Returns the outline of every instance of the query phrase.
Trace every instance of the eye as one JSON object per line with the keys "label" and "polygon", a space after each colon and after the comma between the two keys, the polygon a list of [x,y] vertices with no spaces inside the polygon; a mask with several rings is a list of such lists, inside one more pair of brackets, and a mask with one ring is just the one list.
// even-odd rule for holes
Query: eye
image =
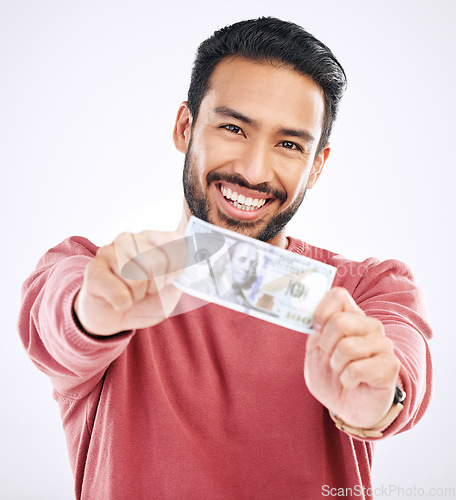
{"label": "eye", "polygon": [[293,150],[297,150],[301,152],[303,152],[303,151],[302,147],[295,143],[291,141],[283,141],[280,143],[279,144],[286,149]]}
{"label": "eye", "polygon": [[231,124],[226,124],[228,125],[224,125],[220,128],[223,128],[235,134],[239,135],[243,135],[243,132],[241,128],[235,125]]}

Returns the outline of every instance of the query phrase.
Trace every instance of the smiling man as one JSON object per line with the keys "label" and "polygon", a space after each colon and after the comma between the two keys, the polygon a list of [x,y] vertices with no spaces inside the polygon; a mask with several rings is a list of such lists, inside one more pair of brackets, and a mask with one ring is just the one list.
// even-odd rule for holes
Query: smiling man
{"label": "smiling man", "polygon": [[324,97],[321,88],[309,78],[288,67],[274,65],[241,57],[227,57],[218,64],[211,77],[209,88],[200,105],[195,123],[188,103],[183,103],[179,111],[174,136],[177,149],[187,153],[184,170],[184,189],[189,212],[205,220],[282,247],[288,246],[282,231],[303,200],[306,188],[314,186],[329,153],[329,144],[318,149],[324,117]]}
{"label": "smiling man", "polygon": [[[184,190],[189,212],[205,220],[283,247],[288,245],[282,232],[301,204],[307,187],[313,187],[330,152],[324,132],[325,110],[325,97],[321,87],[308,76],[299,72],[288,62],[265,62],[274,54],[261,54],[261,47],[256,47],[256,59],[228,55],[220,60],[210,77],[206,94],[199,104],[193,102],[192,85],[189,94],[189,102],[182,103],[177,119],[174,135],[176,147],[186,154],[184,170]],[[344,75],[340,67],[337,76],[340,80],[338,92],[342,92]],[[195,63],[194,74],[205,71]],[[337,106],[335,97],[333,111]]]}
{"label": "smiling man", "polygon": [[[185,156],[183,180],[185,197],[182,220],[176,233],[149,232],[119,235],[112,244],[100,248],[82,237],[71,237],[47,252],[24,285],[19,331],[30,357],[52,380],[67,439],[78,499],[184,499],[319,498],[333,491],[360,498],[372,498],[370,474],[374,441],[407,430],[420,420],[428,406],[432,380],[428,343],[432,333],[425,319],[421,295],[406,264],[393,260],[382,262],[374,258],[357,263],[330,251],[316,248],[286,234],[287,224],[301,205],[307,189],[314,187],[330,154],[329,136],[346,83],[344,70],[328,48],[297,25],[269,17],[234,24],[215,33],[198,48],[187,100],[180,105],[174,129],[174,144]],[[185,261],[182,235],[191,214],[212,223],[337,267],[334,286],[316,308],[313,334],[309,336],[183,294],[171,285]],[[119,269],[129,260],[138,279],[126,279]],[[147,249],[149,259],[144,265],[131,259]],[[240,275],[244,264],[232,258],[233,276]],[[250,257],[246,274],[251,273],[256,261]]]}

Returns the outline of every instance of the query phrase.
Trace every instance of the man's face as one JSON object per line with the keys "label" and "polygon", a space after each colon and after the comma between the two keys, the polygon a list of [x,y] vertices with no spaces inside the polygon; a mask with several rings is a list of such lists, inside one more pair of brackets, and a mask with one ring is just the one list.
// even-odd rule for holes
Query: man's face
{"label": "man's face", "polygon": [[234,249],[233,253],[230,260],[232,269],[233,287],[236,288],[241,288],[250,283],[256,271],[257,259],[257,253],[255,248],[246,243],[238,243]]}
{"label": "man's face", "polygon": [[[211,223],[284,247],[283,230],[302,202],[306,189],[315,183],[329,153],[329,146],[316,156],[316,150],[321,133],[324,110],[323,92],[313,81],[293,70],[240,58],[226,58],[219,63],[212,74],[209,89],[201,103],[197,119],[194,123],[184,103],[181,107],[176,123],[175,136],[176,147],[186,153],[184,172],[184,192],[190,213]],[[181,142],[176,141],[176,131],[180,132]]]}

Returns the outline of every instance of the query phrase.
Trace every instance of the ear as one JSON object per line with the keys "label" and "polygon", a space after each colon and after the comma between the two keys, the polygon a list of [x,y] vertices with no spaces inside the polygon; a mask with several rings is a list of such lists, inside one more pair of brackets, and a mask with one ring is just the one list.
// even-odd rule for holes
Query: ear
{"label": "ear", "polygon": [[173,132],[173,138],[176,149],[182,153],[186,153],[190,138],[191,133],[192,117],[189,109],[188,104],[185,100],[180,106],[177,115]]}
{"label": "ear", "polygon": [[311,172],[309,178],[307,186],[308,189],[312,188],[316,183],[318,179],[329,156],[331,150],[330,143],[327,143],[324,147],[316,157],[313,164]]}

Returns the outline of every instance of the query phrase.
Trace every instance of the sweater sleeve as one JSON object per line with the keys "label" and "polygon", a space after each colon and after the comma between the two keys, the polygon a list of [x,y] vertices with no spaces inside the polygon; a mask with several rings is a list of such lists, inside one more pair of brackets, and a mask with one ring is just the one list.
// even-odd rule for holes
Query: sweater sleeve
{"label": "sweater sleeve", "polygon": [[49,376],[56,391],[65,396],[78,399],[87,395],[100,379],[108,365],[121,354],[128,344],[134,332],[128,332],[100,339],[89,336],[78,327],[73,316],[73,301],[82,284],[85,267],[94,256],[97,250],[96,246],[83,237],[71,237],[47,252],[40,260],[34,272],[24,283],[22,289],[22,302],[18,324],[19,333],[23,344],[29,356],[38,368]]}
{"label": "sweater sleeve", "polygon": [[432,336],[432,332],[426,320],[427,314],[425,310],[422,292],[416,285],[411,272],[407,265],[397,260],[389,260],[380,263],[375,259],[370,259],[363,263],[365,272],[353,291],[352,295],[357,303],[367,315],[378,319],[383,323],[386,335],[391,339],[394,345],[395,352],[401,362],[400,381],[406,393],[404,409],[395,420],[384,432],[384,437],[404,431],[414,426],[423,416],[430,402],[432,386],[432,366],[428,342]]}

